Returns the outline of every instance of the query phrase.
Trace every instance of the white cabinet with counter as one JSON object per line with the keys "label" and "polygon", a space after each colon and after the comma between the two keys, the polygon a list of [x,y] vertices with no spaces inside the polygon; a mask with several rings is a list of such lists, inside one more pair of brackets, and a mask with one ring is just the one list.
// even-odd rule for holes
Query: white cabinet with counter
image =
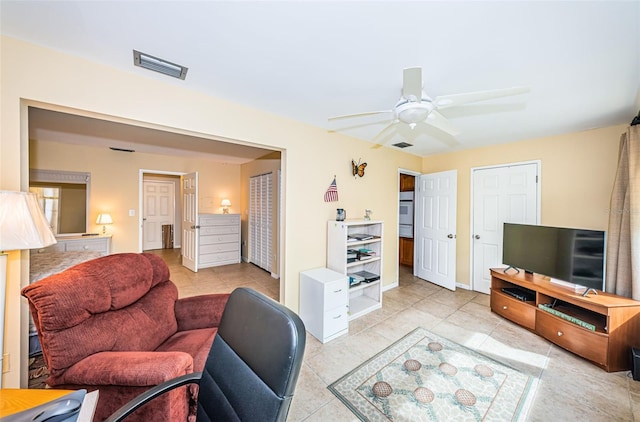
{"label": "white cabinet with counter", "polygon": [[304,323],[307,331],[323,343],[327,342],[348,332],[348,294],[349,286],[348,277],[343,274],[324,268],[319,268],[300,272],[300,316]]}
{"label": "white cabinet with counter", "polygon": [[38,250],[38,252],[98,252],[104,255],[109,255],[111,252],[111,235],[86,236],[78,235],[72,236],[64,236],[56,237],[57,243],[42,249]]}
{"label": "white cabinet with counter", "polygon": [[237,263],[241,263],[241,249],[240,245],[241,239],[240,233],[241,221],[240,214],[199,214],[199,257],[198,268],[204,268]]}

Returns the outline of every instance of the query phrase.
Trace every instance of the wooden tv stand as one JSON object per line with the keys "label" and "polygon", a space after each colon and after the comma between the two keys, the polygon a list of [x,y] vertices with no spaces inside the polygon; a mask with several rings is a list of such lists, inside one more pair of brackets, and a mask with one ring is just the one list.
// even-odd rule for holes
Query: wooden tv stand
{"label": "wooden tv stand", "polygon": [[[557,345],[570,351],[588,360],[609,372],[627,370],[631,368],[631,346],[640,346],[640,302],[623,297],[598,291],[597,294],[591,293],[586,297],[570,288],[551,282],[549,278],[536,274],[528,274],[521,270],[518,274],[514,269],[509,269],[506,274],[502,268],[491,269],[491,289],[490,296],[491,310],[505,318],[534,332]],[[532,294],[532,301],[523,301],[503,292],[502,288],[514,287],[524,288]],[[563,314],[569,319],[573,318],[578,320],[573,322],[552,313],[554,310]],[[542,309],[538,305],[555,305],[550,312]]]}

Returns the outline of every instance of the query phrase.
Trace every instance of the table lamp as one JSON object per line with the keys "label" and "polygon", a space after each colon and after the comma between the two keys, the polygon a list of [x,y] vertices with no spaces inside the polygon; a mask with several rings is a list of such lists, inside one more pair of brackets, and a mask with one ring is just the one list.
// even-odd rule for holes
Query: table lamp
{"label": "table lamp", "polygon": [[[8,255],[4,251],[31,249],[45,247],[56,243],[55,237],[51,230],[35,195],[28,192],[0,191],[0,330],[0,368],[2,367],[4,354],[4,323],[6,298],[7,268]],[[0,375],[0,388],[2,388],[2,379]]]}
{"label": "table lamp", "polygon": [[223,214],[229,214],[229,208],[231,205],[231,203],[229,199],[223,199],[221,203],[221,207],[223,208]]}
{"label": "table lamp", "polygon": [[96,224],[101,225],[103,225],[103,229],[102,234],[106,236],[106,225],[111,224],[113,223],[112,216],[108,213],[99,213],[96,222]]}

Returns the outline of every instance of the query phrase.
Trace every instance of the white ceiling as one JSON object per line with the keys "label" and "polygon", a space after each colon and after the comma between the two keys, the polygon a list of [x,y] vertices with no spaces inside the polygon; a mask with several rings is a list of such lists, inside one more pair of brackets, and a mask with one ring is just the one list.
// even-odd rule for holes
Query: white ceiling
{"label": "white ceiling", "polygon": [[[417,145],[405,151],[421,155],[560,134],[630,122],[640,109],[640,1],[374,1],[286,1],[0,1],[0,27],[3,34],[226,99],[370,141],[389,123],[373,117],[327,122],[328,116],[391,109],[399,98],[403,68],[422,66],[425,92],[432,97],[442,95],[526,85],[532,91],[519,96],[442,111],[461,132],[453,146],[407,127],[388,143],[405,140]],[[133,48],[190,68],[184,82],[133,66]]]}

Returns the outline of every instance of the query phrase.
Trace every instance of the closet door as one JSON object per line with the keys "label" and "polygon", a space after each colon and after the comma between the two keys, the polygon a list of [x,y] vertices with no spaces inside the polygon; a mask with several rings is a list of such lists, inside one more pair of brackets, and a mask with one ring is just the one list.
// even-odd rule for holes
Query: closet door
{"label": "closet door", "polygon": [[255,176],[250,178],[249,236],[250,250],[250,254],[249,261],[269,272],[272,268],[271,264],[272,224],[273,193],[272,188],[272,173],[268,173],[263,175]]}

